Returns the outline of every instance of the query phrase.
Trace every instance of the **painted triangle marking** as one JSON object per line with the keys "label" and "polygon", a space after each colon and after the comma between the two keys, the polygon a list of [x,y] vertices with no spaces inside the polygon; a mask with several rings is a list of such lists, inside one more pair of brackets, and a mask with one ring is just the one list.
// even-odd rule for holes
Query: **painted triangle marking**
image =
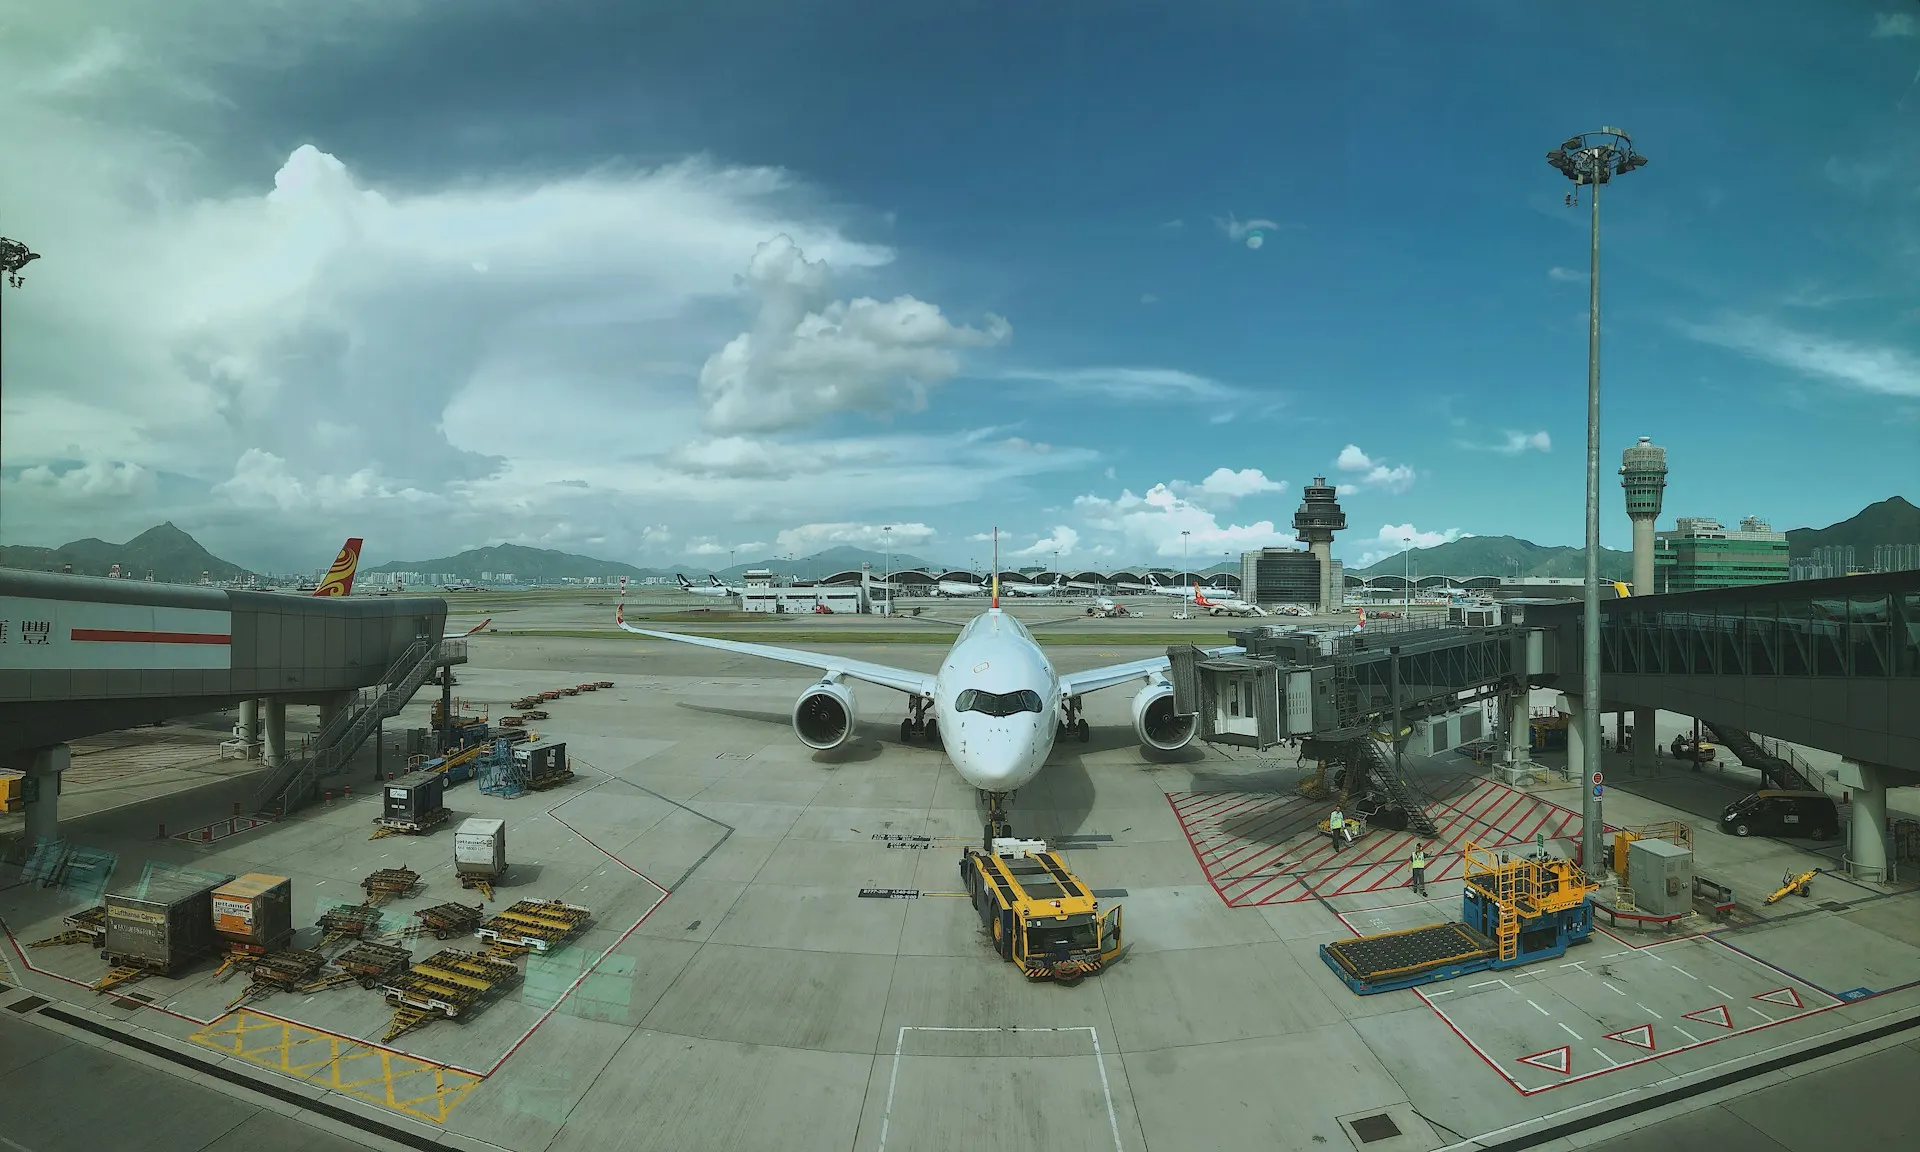
{"label": "painted triangle marking", "polygon": [[1564,1075],[1570,1073],[1571,1055],[1570,1046],[1562,1046],[1556,1049],[1519,1057],[1519,1062]]}
{"label": "painted triangle marking", "polygon": [[1726,1005],[1720,1005],[1712,1008],[1684,1014],[1682,1018],[1711,1024],[1729,1029],[1733,1028],[1730,1011]]}
{"label": "painted triangle marking", "polygon": [[1651,1024],[1643,1024],[1636,1027],[1605,1035],[1605,1038],[1614,1040],[1650,1051],[1655,1049]]}
{"label": "painted triangle marking", "polygon": [[1783,987],[1770,992],[1754,996],[1753,999],[1796,1008],[1803,1008],[1804,1006],[1796,991],[1789,987]]}

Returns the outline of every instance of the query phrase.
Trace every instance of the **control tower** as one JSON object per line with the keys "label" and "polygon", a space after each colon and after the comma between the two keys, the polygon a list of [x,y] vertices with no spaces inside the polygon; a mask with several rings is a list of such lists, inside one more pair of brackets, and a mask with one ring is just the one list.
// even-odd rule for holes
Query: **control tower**
{"label": "control tower", "polygon": [[1649,437],[1641,436],[1636,445],[1625,449],[1620,473],[1625,494],[1626,510],[1632,522],[1632,591],[1634,595],[1650,595],[1655,593],[1655,523],[1661,511],[1667,472],[1665,449],[1653,445]]}
{"label": "control tower", "polygon": [[1292,521],[1296,536],[1308,545],[1308,551],[1317,558],[1319,569],[1319,610],[1326,611],[1337,602],[1332,582],[1333,572],[1331,545],[1334,533],[1347,527],[1346,517],[1336,498],[1336,489],[1318,476],[1303,490],[1303,500]]}
{"label": "control tower", "polygon": [[[1624,450],[1621,471],[1627,512],[1632,522],[1632,595],[1640,596],[1655,594],[1655,524],[1662,507],[1667,471],[1665,448],[1653,446],[1649,437],[1641,436],[1635,445]],[[1655,729],[1657,714],[1654,709],[1639,708],[1634,711],[1634,738],[1632,744],[1632,760],[1637,768],[1651,765],[1658,738]]]}

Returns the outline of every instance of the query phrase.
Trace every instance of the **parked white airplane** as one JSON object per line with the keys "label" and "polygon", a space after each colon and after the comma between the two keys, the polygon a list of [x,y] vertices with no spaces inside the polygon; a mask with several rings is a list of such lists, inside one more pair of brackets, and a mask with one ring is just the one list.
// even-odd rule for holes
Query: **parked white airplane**
{"label": "parked white airplane", "polygon": [[[965,625],[936,672],[930,674],[845,657],[774,646],[636,628],[624,622],[624,600],[617,609],[616,625],[636,635],[755,656],[823,671],[821,680],[802,692],[791,713],[795,732],[806,746],[823,751],[841,746],[853,736],[856,703],[844,680],[865,682],[907,693],[910,715],[900,723],[903,742],[920,733],[943,746],[960,776],[986,796],[989,813],[986,838],[1012,835],[1005,808],[1013,793],[1040,773],[1059,733],[1070,731],[1084,744],[1091,738],[1088,722],[1080,716],[1083,694],[1139,680],[1131,711],[1141,743],[1163,751],[1185,747],[1195,734],[1195,716],[1175,714],[1168,658],[1160,656],[1064,674],[1057,672],[1026,626],[1000,609],[997,585],[989,609]],[[1209,650],[1214,655],[1241,654],[1245,649],[1231,646]]]}
{"label": "parked white airplane", "polygon": [[1042,584],[1020,581],[1007,581],[999,584],[1003,590],[1022,596],[1062,595],[1065,591],[1065,586],[1060,577],[1055,582]]}
{"label": "parked white airplane", "polygon": [[681,591],[699,596],[712,597],[718,597],[734,595],[735,591],[719,583],[716,577],[709,576],[711,583],[705,586],[693,584],[684,575],[676,574],[676,579]]}
{"label": "parked white airplane", "polygon": [[1132,615],[1125,606],[1106,596],[1100,596],[1095,599],[1095,604],[1087,609],[1087,614],[1110,618],[1128,616]]}
{"label": "parked white airplane", "polygon": [[939,595],[950,597],[968,597],[986,594],[987,587],[981,584],[977,584],[967,581],[952,581],[942,580],[937,582],[936,588]]}

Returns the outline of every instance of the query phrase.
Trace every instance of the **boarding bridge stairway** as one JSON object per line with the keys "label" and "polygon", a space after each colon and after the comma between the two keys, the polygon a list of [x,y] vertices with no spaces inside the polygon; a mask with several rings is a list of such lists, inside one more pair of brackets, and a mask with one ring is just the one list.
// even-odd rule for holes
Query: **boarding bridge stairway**
{"label": "boarding bridge stairway", "polygon": [[381,678],[382,690],[363,692],[310,739],[302,756],[290,757],[255,791],[255,809],[264,815],[275,811],[291,811],[310,799],[319,779],[347,765],[379,723],[398,714],[439,665],[456,654],[448,650],[463,645],[463,641],[421,637],[409,646]]}
{"label": "boarding bridge stairway", "polygon": [[1719,744],[1731,751],[1742,764],[1759,772],[1763,780],[1780,789],[1796,791],[1818,791],[1819,786],[1804,769],[1804,761],[1799,764],[1763,749],[1746,731],[1726,725],[1702,721],[1702,726],[1708,730]]}
{"label": "boarding bridge stairway", "polygon": [[1414,794],[1410,786],[1398,773],[1382,742],[1371,738],[1363,738],[1352,743],[1361,747],[1362,764],[1383,795],[1407,814],[1409,830],[1428,837],[1437,836],[1437,827],[1423,804]]}

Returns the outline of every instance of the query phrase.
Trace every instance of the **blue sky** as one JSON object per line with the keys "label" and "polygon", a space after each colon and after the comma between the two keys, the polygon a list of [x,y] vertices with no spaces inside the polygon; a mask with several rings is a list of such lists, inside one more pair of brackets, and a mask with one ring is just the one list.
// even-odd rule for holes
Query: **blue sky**
{"label": "blue sky", "polygon": [[1543,157],[1567,135],[1619,124],[1652,162],[1604,191],[1603,542],[1623,547],[1629,531],[1613,469],[1637,434],[1669,447],[1667,513],[1823,526],[1890,494],[1920,494],[1920,184],[1920,3],[1614,4],[1599,27],[1579,9],[1497,3],[1278,3],[946,4],[925,15],[869,4],[344,3],[316,12],[245,2],[147,6],[90,1],[13,20],[0,137],[22,162],[0,171],[0,228],[46,254],[6,305],[4,542],[123,537],[168,518],[243,565],[313,567],[353,532],[377,561],[508,541],[674,565],[880,539],[941,562],[965,562],[996,523],[1007,552],[1096,566],[1178,560],[1184,528],[1194,562],[1288,539],[1301,485],[1320,474],[1346,485],[1348,563],[1467,532],[1574,545],[1582,538],[1588,212]]}

